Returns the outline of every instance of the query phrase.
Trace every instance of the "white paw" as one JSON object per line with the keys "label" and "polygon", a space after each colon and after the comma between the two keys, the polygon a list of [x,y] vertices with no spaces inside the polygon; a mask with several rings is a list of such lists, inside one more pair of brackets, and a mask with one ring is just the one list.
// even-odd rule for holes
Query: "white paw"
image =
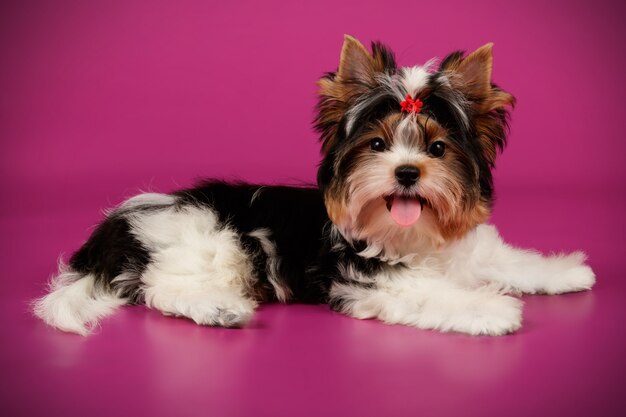
{"label": "white paw", "polygon": [[595,275],[589,266],[584,264],[585,258],[583,252],[577,252],[567,256],[554,258],[556,262],[562,263],[563,268],[548,280],[543,291],[548,294],[556,294],[588,290],[594,285],[596,280]]}
{"label": "white paw", "polygon": [[405,307],[385,308],[379,318],[386,322],[411,325],[424,329],[432,329],[447,332],[451,331],[473,335],[502,335],[514,332],[520,328],[522,323],[522,302],[515,298],[491,292],[465,291],[452,297],[429,299],[419,307],[410,309]]}
{"label": "white paw", "polygon": [[205,292],[187,292],[173,296],[160,294],[146,298],[146,303],[150,308],[154,308],[160,311],[165,315],[184,316],[201,325],[228,327],[240,327],[249,321],[253,314],[257,303],[234,292],[213,289]]}
{"label": "white paw", "polygon": [[198,324],[202,325],[226,327],[240,327],[244,325],[251,319],[256,304],[250,300],[244,299],[236,299],[234,300],[207,300],[203,302],[187,306],[186,310],[184,315],[190,318]]}
{"label": "white paw", "polygon": [[519,300],[513,297],[498,295],[493,295],[478,301],[473,305],[469,305],[463,310],[450,317],[447,321],[443,323],[441,330],[450,330],[473,335],[490,335],[494,336],[508,334],[514,332],[520,328],[522,323],[522,307],[523,303]]}

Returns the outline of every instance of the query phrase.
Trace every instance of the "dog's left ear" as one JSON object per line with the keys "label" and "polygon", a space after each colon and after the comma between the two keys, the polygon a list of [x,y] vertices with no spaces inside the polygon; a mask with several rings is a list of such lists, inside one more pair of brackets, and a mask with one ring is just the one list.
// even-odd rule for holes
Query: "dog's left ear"
{"label": "dog's left ear", "polygon": [[493,43],[488,43],[476,50],[466,57],[462,58],[459,52],[450,55],[443,61],[441,66],[443,71],[448,77],[453,87],[463,92],[466,97],[471,100],[481,99],[488,95],[491,88],[491,82],[492,64],[493,60],[492,55]]}
{"label": "dog's left ear", "polygon": [[492,166],[495,162],[497,150],[503,148],[506,142],[507,124],[509,113],[509,108],[515,105],[515,97],[493,84],[491,80],[493,59],[492,55],[493,43],[488,43],[470,54],[465,59],[460,51],[450,55],[442,62],[440,70],[448,79],[452,87],[463,94],[472,107],[475,117],[475,124],[481,144],[488,161]]}

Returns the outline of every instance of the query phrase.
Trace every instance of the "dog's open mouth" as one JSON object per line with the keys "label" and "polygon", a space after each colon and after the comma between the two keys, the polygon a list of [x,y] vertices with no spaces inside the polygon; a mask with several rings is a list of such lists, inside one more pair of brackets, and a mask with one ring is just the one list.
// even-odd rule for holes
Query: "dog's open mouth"
{"label": "dog's open mouth", "polygon": [[417,222],[421,214],[425,199],[418,195],[409,196],[398,194],[394,194],[383,197],[386,202],[386,206],[389,211],[391,216],[395,223],[401,226],[411,226]]}

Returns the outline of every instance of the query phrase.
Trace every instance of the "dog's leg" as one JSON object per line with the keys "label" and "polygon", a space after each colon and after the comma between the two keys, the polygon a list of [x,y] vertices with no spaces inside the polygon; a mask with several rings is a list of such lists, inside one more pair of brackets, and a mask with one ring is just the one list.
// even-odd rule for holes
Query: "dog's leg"
{"label": "dog's leg", "polygon": [[330,298],[333,308],[353,317],[361,319],[376,318],[388,323],[410,325],[425,329],[434,329],[442,331],[453,331],[476,335],[500,335],[513,332],[521,326],[521,301],[515,298],[503,295],[489,289],[473,290],[465,289],[447,280],[442,276],[432,276],[432,272],[424,276],[417,271],[403,268],[393,273],[383,273],[372,278],[372,286],[367,286],[354,282],[335,282],[331,287]]}
{"label": "dog's leg", "polygon": [[197,275],[193,276],[164,275],[160,271],[157,276],[153,277],[152,282],[146,289],[146,305],[160,311],[165,315],[183,316],[191,319],[198,324],[211,326],[234,327],[242,326],[252,317],[256,304],[253,300],[245,296],[237,288],[222,288],[208,284],[214,277]]}
{"label": "dog's leg", "polygon": [[218,224],[217,217],[210,209],[187,206],[139,213],[130,217],[133,232],[150,250],[151,260],[141,278],[146,305],[165,314],[188,317],[199,324],[229,327],[244,325],[250,318],[257,304],[249,294],[254,281],[254,274],[249,254],[244,251],[236,233],[227,227]]}
{"label": "dog's leg", "polygon": [[515,292],[556,294],[590,289],[595,282],[595,275],[589,266],[585,265],[585,255],[581,252],[577,252],[567,255],[544,256],[537,252],[515,248],[503,242],[497,231],[493,226],[481,225],[475,231],[444,254],[450,259],[448,273],[451,277],[466,278],[477,282],[486,280],[495,284],[506,290],[510,290]]}

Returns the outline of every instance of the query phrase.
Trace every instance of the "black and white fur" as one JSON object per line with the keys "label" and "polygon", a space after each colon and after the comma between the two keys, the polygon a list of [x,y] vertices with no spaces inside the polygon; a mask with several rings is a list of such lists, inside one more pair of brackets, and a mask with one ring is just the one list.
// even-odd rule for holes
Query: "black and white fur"
{"label": "black and white fur", "polygon": [[[582,253],[545,257],[535,252],[516,249],[503,242],[494,227],[483,223],[492,202],[491,171],[495,149],[503,147],[507,113],[499,103],[513,100],[489,81],[487,88],[471,77],[486,51],[465,58],[459,53],[451,55],[437,70],[432,62],[420,67],[397,69],[390,51],[375,43],[371,55],[354,38],[346,37],[339,70],[323,78],[317,126],[325,145],[318,175],[318,188],[250,185],[209,181],[172,194],[147,193],[132,197],[110,212],[88,240],[50,282],[50,293],[34,302],[34,313],[48,324],[62,330],[86,335],[101,319],[123,304],[144,304],[165,314],[190,318],[198,324],[229,327],[244,326],[261,302],[327,303],[335,310],[360,319],[375,318],[390,323],[472,334],[500,335],[515,331],[522,325],[521,302],[505,293],[559,293],[589,289],[596,280]],[[394,198],[418,198],[423,212],[417,224],[409,227],[394,225],[387,211]],[[402,115],[397,104],[408,94],[423,97],[424,109],[421,115]],[[408,165],[421,169],[422,177],[410,184],[399,184],[396,167]],[[435,157],[429,150],[435,140],[445,143],[446,154]],[[374,139],[386,142],[384,150],[368,147]],[[484,87],[494,96],[480,96],[479,89]],[[480,109],[492,100],[490,111]]]}

